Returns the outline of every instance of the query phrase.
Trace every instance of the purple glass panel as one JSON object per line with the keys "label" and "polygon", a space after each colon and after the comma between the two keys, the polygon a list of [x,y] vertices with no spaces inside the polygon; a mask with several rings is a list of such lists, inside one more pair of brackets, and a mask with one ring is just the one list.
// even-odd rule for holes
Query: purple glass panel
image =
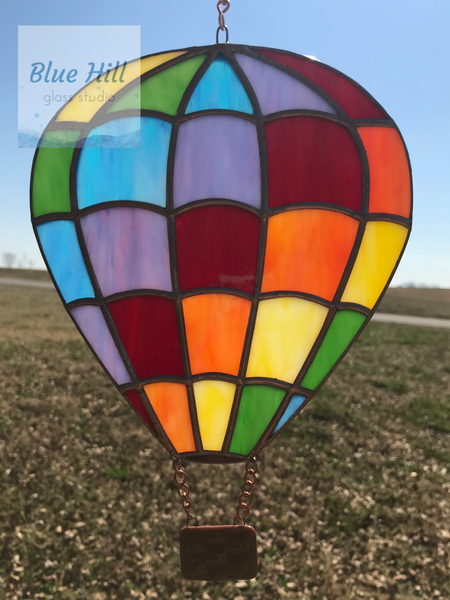
{"label": "purple glass panel", "polygon": [[104,209],[87,215],[80,220],[87,247],[103,296],[134,289],[152,289],[172,291],[171,283],[167,223],[165,216],[144,209],[124,207]]}
{"label": "purple glass panel", "polygon": [[202,199],[221,198],[239,201],[258,208],[261,204],[261,178],[259,149],[256,125],[246,120],[232,116],[217,115],[198,117],[183,123],[179,128],[175,159],[174,182],[174,206],[179,207],[189,202]]}
{"label": "purple glass panel", "polygon": [[276,68],[244,55],[235,53],[234,56],[246,75],[256,94],[262,111],[264,115],[286,110],[302,109],[315,110],[335,114],[337,114],[330,104],[306,85]]}
{"label": "purple glass panel", "polygon": [[118,385],[130,382],[130,378],[118,351],[102,314],[101,309],[97,306],[86,305],[77,307],[72,309],[71,313],[77,324],[103,364]]}

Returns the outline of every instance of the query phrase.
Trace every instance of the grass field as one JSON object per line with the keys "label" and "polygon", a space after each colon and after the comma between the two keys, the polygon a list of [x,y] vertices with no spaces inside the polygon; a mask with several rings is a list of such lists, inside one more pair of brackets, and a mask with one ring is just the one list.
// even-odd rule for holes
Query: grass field
{"label": "grass field", "polygon": [[[379,308],[379,312],[427,317],[443,318],[450,319],[450,289],[410,288],[389,288]],[[50,278],[47,271],[40,270],[0,268],[0,277],[28,279],[50,282]]]}
{"label": "grass field", "polygon": [[386,313],[411,315],[425,317],[445,318],[450,320],[450,289],[410,288],[389,288],[380,305],[379,310]]}
{"label": "grass field", "polygon": [[[171,461],[122,400],[82,342],[53,291],[0,286],[0,599],[110,600],[147,599],[176,600],[349,599],[404,600],[412,598],[450,599],[450,356],[448,332],[387,324],[371,324],[327,385],[283,435],[266,448],[260,459],[260,475],[249,521],[258,531],[260,567],[255,581],[219,584],[186,582],[179,577],[177,536],[185,521],[172,480]],[[201,516],[203,524],[231,523],[243,472],[243,465],[219,466],[187,464],[188,480],[194,492],[194,513]]]}
{"label": "grass field", "polygon": [[[380,312],[418,316],[450,319],[450,289],[414,288],[398,288],[389,288],[379,308]],[[0,277],[28,279],[49,282],[50,278],[47,271],[41,270],[0,268]]]}
{"label": "grass field", "polygon": [[49,275],[47,271],[43,270],[33,269],[28,269],[10,268],[0,267],[0,277],[11,278],[27,279],[31,279],[37,281],[43,281],[50,282],[51,280]]}

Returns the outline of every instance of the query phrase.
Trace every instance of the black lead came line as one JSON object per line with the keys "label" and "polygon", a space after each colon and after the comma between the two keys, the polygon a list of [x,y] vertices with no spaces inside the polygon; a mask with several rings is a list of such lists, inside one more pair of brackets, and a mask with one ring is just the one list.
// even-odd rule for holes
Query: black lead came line
{"label": "black lead came line", "polygon": [[187,381],[186,386],[190,418],[196,452],[203,452],[203,446],[199,423],[192,378],[182,299],[179,286],[177,262],[176,214],[174,210],[174,176],[176,147],[180,122],[180,115],[184,113],[194,89],[216,56],[216,52],[210,52],[207,56],[194,75],[185,90],[177,111],[176,117],[173,121],[167,167],[166,194],[166,204],[169,215],[167,220],[172,284],[173,295],[176,308],[179,338],[184,372]]}
{"label": "black lead came line", "polygon": [[[259,212],[261,220],[259,251],[252,303],[239,369],[239,378],[245,378],[248,364],[257,316],[262,280],[265,256],[267,237],[268,199],[268,163],[262,112],[256,95],[247,77],[231,52],[227,56],[228,60],[238,77],[251,102],[256,120],[256,124],[260,157],[261,195],[261,208]],[[222,449],[225,452],[229,450],[237,419],[243,390],[243,386],[237,386]]]}

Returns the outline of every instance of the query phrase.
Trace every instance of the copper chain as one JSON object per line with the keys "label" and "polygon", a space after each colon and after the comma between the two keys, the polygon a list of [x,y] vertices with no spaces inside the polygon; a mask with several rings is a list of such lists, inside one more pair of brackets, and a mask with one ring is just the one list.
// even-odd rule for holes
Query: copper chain
{"label": "copper chain", "polygon": [[238,501],[238,505],[236,509],[236,516],[234,520],[235,525],[239,522],[245,524],[245,520],[249,515],[250,511],[249,508],[252,502],[252,497],[254,490],[254,486],[257,479],[256,475],[257,473],[257,456],[250,456],[246,463],[246,471],[244,477],[244,482],[241,488],[241,492]]}
{"label": "copper chain", "polygon": [[172,457],[172,461],[174,472],[173,479],[177,487],[177,491],[181,499],[182,505],[185,511],[187,520],[187,526],[197,524],[197,518],[190,513],[191,507],[191,502],[189,499],[190,489],[186,482],[187,476],[185,472],[182,468],[182,463],[180,458]]}
{"label": "copper chain", "polygon": [[226,35],[226,43],[228,43],[228,29],[225,23],[225,13],[229,10],[230,6],[230,0],[219,0],[217,6],[219,13],[219,26],[216,33],[216,43],[219,43],[219,31],[225,31]]}
{"label": "copper chain", "polygon": [[[255,485],[257,480],[257,456],[253,456],[249,457],[245,465],[246,471],[244,476],[244,480],[239,497],[234,522],[235,526],[239,522],[245,525],[245,519],[249,517],[251,503]],[[176,457],[172,457],[172,461],[174,472],[173,478],[184,509],[186,514],[187,522],[187,526],[199,524],[197,518],[190,513],[191,507],[191,502],[189,499],[190,489],[186,482],[188,477],[183,469],[181,459]]]}

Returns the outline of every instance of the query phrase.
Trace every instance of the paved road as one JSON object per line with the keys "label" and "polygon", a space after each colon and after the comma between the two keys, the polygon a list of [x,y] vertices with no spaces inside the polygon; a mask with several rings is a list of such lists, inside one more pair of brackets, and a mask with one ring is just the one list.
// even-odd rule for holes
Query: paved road
{"label": "paved road", "polygon": [[[411,325],[444,329],[450,329],[450,319],[443,319],[420,317],[382,313],[378,312],[373,316],[373,321],[378,322],[393,323]],[[36,281],[27,279],[5,278],[0,277],[0,285],[11,285],[36,288],[49,289],[54,289],[52,282]]]}
{"label": "paved road", "polygon": [[376,312],[372,319],[372,320],[376,322],[394,323],[427,327],[445,329],[450,329],[450,319],[442,319],[422,317],[402,315],[398,315]]}

